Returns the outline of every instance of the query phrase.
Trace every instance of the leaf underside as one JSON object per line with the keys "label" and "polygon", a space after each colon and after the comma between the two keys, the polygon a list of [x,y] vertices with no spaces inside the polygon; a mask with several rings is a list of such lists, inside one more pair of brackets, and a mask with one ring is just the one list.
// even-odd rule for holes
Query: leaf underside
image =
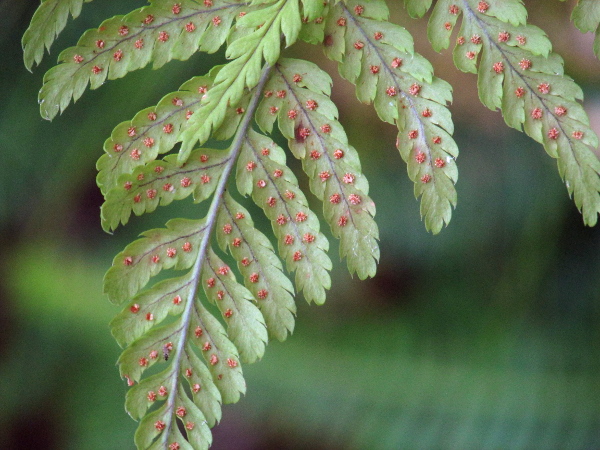
{"label": "leaf underside", "polygon": [[[237,402],[246,389],[241,365],[262,359],[269,339],[285,340],[294,330],[296,293],[302,293],[307,301],[322,304],[331,285],[329,243],[297,177],[286,163],[286,151],[271,139],[276,123],[293,157],[299,159],[311,193],[322,203],[322,215],[333,237],[339,239],[340,257],[360,279],[374,276],[380,255],[375,210],[356,150],[349,142],[331,97],[331,77],[312,62],[281,57],[282,48],[301,40],[322,46],[326,56],[337,63],[341,76],[356,86],[357,100],[373,105],[380,119],[398,127],[397,146],[415,190],[426,229],[436,233],[448,224],[457,201],[456,189],[458,148],[452,136],[454,127],[448,105],[452,100],[452,86],[435,76],[430,62],[414,51],[413,38],[407,30],[389,22],[389,9],[383,0],[332,2],[317,0],[272,0],[252,2],[217,0],[150,0],[149,5],[110,19],[84,34],[76,45],[61,52],[58,65],[48,71],[39,95],[42,117],[52,119],[86,91],[152,63],[156,69],[173,59],[185,60],[198,51],[214,53],[225,44],[227,63],[189,81],[114,129],[97,164],[97,182],[105,199],[101,209],[102,227],[110,232],[137,216],[191,196],[195,203],[209,202],[204,218],[169,220],[164,228],[148,230],[116,256],[105,277],[104,289],[111,302],[124,306],[111,323],[112,334],[124,350],[118,361],[120,373],[127,381],[126,411],[140,423],[134,439],[139,449],[206,449],[212,442],[211,429],[221,418],[221,404]],[[600,207],[600,164],[591,149],[599,144],[581,104],[582,90],[564,74],[562,58],[552,52],[550,42],[541,30],[526,23],[526,11],[521,1],[437,0],[431,13],[427,34],[437,52],[449,46],[451,34],[462,17],[453,59],[460,70],[477,73],[480,99],[489,109],[500,109],[507,124],[535,138],[558,163],[559,171],[587,224],[595,225]],[[43,0],[22,40],[26,68],[39,63],[70,16],[77,18],[86,0]],[[600,14],[595,2],[581,0],[572,13],[574,22],[583,31],[597,31]],[[256,228],[246,203],[253,201],[271,224],[273,240]],[[432,0],[403,0],[410,17],[421,17],[432,8]],[[209,148],[209,141],[222,141],[226,149]],[[171,270],[156,283],[151,280],[164,270]]]}

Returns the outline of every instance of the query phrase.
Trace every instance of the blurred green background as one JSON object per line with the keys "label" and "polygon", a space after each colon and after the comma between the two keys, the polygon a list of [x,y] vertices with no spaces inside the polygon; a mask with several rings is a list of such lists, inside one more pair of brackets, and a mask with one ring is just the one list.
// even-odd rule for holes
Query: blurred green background
{"label": "blurred green background", "polygon": [[[238,404],[224,407],[223,422],[214,429],[214,449],[525,449],[600,449],[600,228],[585,228],[557,173],[556,165],[538,144],[505,125],[499,113],[487,111],[477,100],[475,76],[456,72],[449,53],[433,54],[425,40],[424,21],[409,21],[401,10],[393,15],[415,34],[417,50],[433,60],[438,75],[455,85],[454,115],[460,155],[459,203],[449,227],[436,237],[425,232],[404,164],[394,146],[395,128],[379,122],[371,107],[356,103],[351,85],[337,77],[335,67],[324,61],[318,48],[303,46],[288,55],[310,54],[334,76],[334,97],[352,144],[359,150],[378,210],[382,255],[377,277],[363,282],[350,278],[342,262],[333,269],[333,286],[325,306],[315,307],[300,299],[296,330],[286,343],[271,342],[263,361],[244,368],[249,392]],[[31,74],[22,65],[20,39],[39,1],[0,1],[0,241],[0,449],[132,449],[135,424],[123,410],[126,387],[115,366],[120,351],[107,326],[118,310],[102,295],[102,277],[115,254],[139,233],[174,216],[199,217],[198,208],[185,200],[133,221],[112,236],[102,233],[99,222],[100,193],[95,185],[95,163],[113,127],[221,60],[223,55],[197,55],[188,62],[174,62],[157,71],[142,70],[90,92],[51,123],[39,118],[36,93],[60,49],[73,45],[84,30],[98,25],[102,19],[141,6],[143,1],[96,2],[84,6],[82,17],[70,23],[40,67]],[[566,63],[567,72],[585,88],[587,109],[596,130],[600,132],[600,63],[593,58],[591,36],[582,36],[567,21],[574,2],[527,1],[532,21],[546,29]],[[337,262],[337,246],[332,242],[331,257]],[[269,225],[255,216],[264,231]]]}

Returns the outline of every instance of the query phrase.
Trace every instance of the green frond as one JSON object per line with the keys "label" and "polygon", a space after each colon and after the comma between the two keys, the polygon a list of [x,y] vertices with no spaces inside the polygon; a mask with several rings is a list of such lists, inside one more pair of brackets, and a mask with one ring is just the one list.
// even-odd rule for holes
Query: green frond
{"label": "green frond", "polygon": [[130,121],[123,122],[116,127],[104,144],[104,153],[97,162],[98,175],[97,182],[104,196],[116,186],[120,176],[124,174],[131,174],[136,168],[152,161],[160,154],[166,153],[172,149],[178,141],[181,132],[185,127],[189,118],[199,107],[202,98],[212,85],[212,76],[199,76],[193,78],[182,85],[179,91],[168,94],[155,106],[142,110]]}
{"label": "green frond", "polygon": [[209,248],[203,268],[202,282],[207,299],[217,306],[227,324],[227,334],[238,349],[241,361],[245,363],[252,363],[263,356],[268,338],[263,317],[255,304],[256,300],[248,289],[238,283],[229,267]]}
{"label": "green frond", "polygon": [[273,66],[280,56],[282,34],[288,46],[296,41],[302,25],[298,0],[279,0],[274,3],[267,4],[250,12],[237,21],[236,27],[229,42],[226,55],[232,61],[223,67],[215,77],[214,86],[206,95],[200,111],[190,119],[188,127],[182,136],[182,147],[180,153],[180,161],[184,161],[193,147],[197,143],[203,144],[225,119],[227,108],[238,105],[246,88],[251,89],[258,83],[263,61]]}
{"label": "green frond", "polygon": [[285,164],[285,152],[270,139],[250,130],[244,141],[237,165],[236,181],[239,192],[244,195],[251,195],[256,204],[264,210],[265,214],[272,222],[273,230],[279,245],[279,253],[290,272],[296,271],[295,284],[298,291],[303,291],[307,302],[324,303],[326,295],[325,290],[330,288],[331,280],[328,272],[332,267],[331,261],[326,253],[329,247],[328,241],[321,232],[317,216],[309,209],[307,199],[300,189],[296,178],[292,172]]}
{"label": "green frond", "polygon": [[92,90],[100,86],[107,80],[119,78],[152,62],[156,69],[172,59],[186,60],[196,51],[215,52],[224,43],[234,18],[247,7],[247,3],[216,0],[207,6],[192,0],[183,0],[178,3],[170,3],[154,0],[151,5],[134,11],[124,16],[116,16],[103,22],[99,28],[89,30],[80,38],[78,45],[64,50],[59,57],[59,64],[46,73],[39,98],[42,117],[50,120],[66,109],[70,102],[78,100],[89,84]]}
{"label": "green frond", "polygon": [[437,3],[430,19],[428,33],[432,42],[438,42],[438,49],[449,46],[449,37],[461,13],[463,18],[454,52],[454,61],[459,69],[478,74],[478,86],[479,96],[483,104],[492,110],[500,109],[507,124],[512,127],[524,132],[543,145],[549,155],[556,158],[560,175],[565,181],[569,195],[573,196],[576,205],[582,213],[586,225],[595,225],[600,208],[600,162],[591,149],[598,146],[598,138],[589,125],[589,118],[578,101],[583,97],[582,91],[574,81],[564,74],[562,58],[551,51],[551,44],[544,32],[535,26],[526,24],[526,11],[521,1],[517,0],[488,2],[464,1],[459,8],[449,0],[444,0]]}
{"label": "green frond", "polygon": [[600,3],[594,0],[578,0],[577,4],[574,8],[571,15],[571,19],[577,28],[584,33],[591,32],[595,32],[595,38],[593,48],[596,57],[600,58]]}
{"label": "green frond", "polygon": [[430,9],[432,4],[432,0],[404,0],[405,7],[409,15],[413,18],[420,18]]}
{"label": "green frond", "polygon": [[326,20],[324,47],[326,55],[339,63],[340,75],[356,85],[357,98],[364,103],[373,103],[381,120],[396,124],[399,130],[398,145],[401,156],[407,164],[409,176],[414,183],[415,197],[421,197],[421,215],[424,219],[426,228],[437,234],[451,220],[452,208],[456,205],[457,197],[454,185],[458,175],[455,160],[459,152],[451,135],[454,128],[450,113],[446,106],[452,99],[451,88],[449,84],[433,76],[432,66],[425,58],[414,52],[412,36],[404,28],[386,21],[389,14],[387,7],[383,1],[363,3],[353,0],[345,3],[341,2],[331,9]]}
{"label": "green frond", "polygon": [[185,164],[178,164],[176,155],[169,155],[163,160],[154,161],[144,166],[140,166],[131,174],[125,174],[120,177],[120,184],[109,191],[101,210],[102,226],[106,231],[115,230],[120,223],[127,224],[132,211],[138,216],[153,211],[160,205],[168,205],[174,200],[180,200],[193,194],[194,201],[198,203],[208,198],[214,192],[223,167],[229,160],[228,153],[222,150],[198,149],[194,150]]}
{"label": "green frond", "polygon": [[49,52],[52,44],[65,27],[70,14],[74,19],[79,16],[84,2],[85,4],[93,0],[43,0],[33,16],[29,26],[25,32],[22,39],[22,44],[24,55],[24,62],[27,69],[31,71],[34,64],[40,64],[46,48]]}
{"label": "green frond", "polygon": [[155,229],[147,231],[142,234],[143,238],[135,241],[128,246],[114,258],[112,267],[108,271],[104,280],[105,292],[113,303],[122,303],[134,297],[150,278],[156,275],[163,269],[174,268],[178,270],[190,269],[197,257],[198,251],[198,244],[205,234],[206,226],[203,220],[174,219],[167,222],[167,229]]}
{"label": "green frond", "polygon": [[265,88],[265,96],[257,112],[257,123],[265,130],[271,133],[276,117],[282,134],[288,139],[290,149],[294,155],[302,160],[304,170],[309,175],[311,191],[323,202],[324,215],[331,228],[333,236],[340,239],[340,256],[346,259],[351,273],[356,272],[361,279],[374,276],[379,255],[377,226],[374,220],[375,204],[368,196],[368,182],[362,173],[358,154],[354,148],[348,144],[346,133],[337,119],[337,109],[329,97],[331,85],[331,78],[316,65],[302,60],[282,59],[276,66],[272,76]]}
{"label": "green frond", "polygon": [[225,194],[224,200],[218,216],[216,228],[216,235],[220,247],[224,252],[228,249],[236,261],[246,287],[257,301],[265,322],[269,336],[282,341],[293,331],[296,308],[293,297],[294,291],[292,283],[284,273],[282,264],[267,237],[254,227],[252,220],[248,211],[233,199],[229,194]]}

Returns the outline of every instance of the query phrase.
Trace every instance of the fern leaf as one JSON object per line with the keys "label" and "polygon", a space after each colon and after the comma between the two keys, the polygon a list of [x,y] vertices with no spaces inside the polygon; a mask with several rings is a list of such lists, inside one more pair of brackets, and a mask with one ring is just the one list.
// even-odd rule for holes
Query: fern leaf
{"label": "fern leaf", "polygon": [[84,2],[87,3],[93,0],[42,0],[42,2],[34,14],[28,28],[25,32],[22,39],[22,45],[24,53],[24,62],[27,69],[31,71],[34,63],[39,65],[44,55],[44,49],[50,50],[52,44],[64,28],[70,15],[75,19],[79,16]]}
{"label": "fern leaf", "polygon": [[112,189],[107,195],[101,210],[102,224],[105,231],[114,230],[120,223],[127,224],[132,211],[137,215],[153,211],[157,208],[158,204],[167,205],[173,201],[183,199],[193,193],[195,203],[206,199],[213,193],[224,165],[230,160],[228,156],[223,150],[197,149],[190,156],[188,162],[182,165],[177,162],[177,155],[169,155],[163,160],[153,162],[144,166],[139,167],[130,175],[125,174],[120,178],[121,186]]}
{"label": "fern leaf", "polygon": [[454,159],[458,154],[457,146],[452,138],[453,124],[446,104],[452,100],[450,85],[434,76],[432,66],[426,59],[414,52],[412,37],[405,29],[387,21],[389,11],[383,1],[375,1],[362,4],[353,0],[345,3],[341,2],[331,9],[326,20],[324,50],[329,58],[338,61],[341,75],[356,85],[356,96],[364,103],[373,103],[380,118],[384,121],[396,124],[399,130],[398,145],[401,155],[407,164],[409,176],[414,183],[415,197],[421,197],[421,214],[428,230],[438,233],[451,219],[452,207],[456,205],[456,192],[454,187],[458,174]]}
{"label": "fern leaf", "polygon": [[172,59],[185,60],[198,50],[213,53],[224,43],[235,16],[246,7],[247,3],[228,2],[217,0],[208,2],[204,5],[192,0],[184,0],[174,4],[154,0],[151,5],[136,10],[124,16],[116,16],[103,22],[98,29],[89,30],[80,38],[78,45],[64,50],[59,57],[59,64],[46,73],[39,98],[42,117],[50,120],[66,109],[71,100],[78,100],[88,85],[94,90],[104,83],[106,79],[116,79],[124,76],[129,72],[145,67],[151,61],[156,69]]}
{"label": "fern leaf", "polygon": [[579,0],[577,4],[574,8],[571,15],[571,19],[577,28],[584,33],[591,32],[595,32],[595,38],[593,48],[595,55],[600,59],[600,3],[594,0]]}
{"label": "fern leaf", "polygon": [[284,274],[282,265],[267,237],[259,231],[254,228],[249,212],[226,193],[219,215],[216,228],[218,243],[223,251],[228,249],[237,262],[246,287],[258,301],[258,305],[263,315],[269,336],[282,341],[294,330],[294,316],[296,308],[293,298],[294,290],[292,283]]}
{"label": "fern leaf", "polygon": [[432,4],[432,0],[404,0],[405,7],[409,15],[413,18],[420,18],[430,9]]}
{"label": "fern leaf", "polygon": [[459,69],[478,74],[478,89],[481,102],[492,110],[500,109],[508,125],[524,132],[543,145],[547,153],[557,160],[559,172],[582,215],[585,223],[592,226],[596,224],[600,206],[600,162],[591,149],[598,146],[598,138],[589,125],[589,118],[577,100],[582,100],[582,92],[575,82],[564,74],[562,58],[551,51],[551,43],[541,29],[526,23],[526,10],[520,0],[487,2],[465,1],[460,3],[460,7],[449,0],[442,0],[437,3],[430,18],[428,34],[436,50],[448,47],[450,34],[462,12],[463,16],[457,44],[454,50],[454,61]]}
{"label": "fern leaf", "polygon": [[166,153],[172,149],[177,141],[190,116],[198,109],[202,97],[212,85],[212,76],[200,76],[193,78],[182,85],[179,91],[167,95],[154,107],[148,108],[140,112],[130,121],[123,122],[114,129],[110,138],[105,141],[104,148],[105,153],[100,157],[97,163],[98,174],[97,182],[104,195],[111,189],[117,186],[120,175],[133,173],[134,169],[152,161],[160,154]]}
{"label": "fern leaf", "polygon": [[[195,449],[208,448],[212,439],[209,430],[221,417],[220,403],[236,402],[246,388],[241,369],[241,362],[253,362],[262,357],[268,337],[264,319],[250,290],[238,283],[231,270],[211,249],[210,241],[220,217],[229,214],[226,204],[235,209],[235,203],[226,197],[225,190],[235,162],[247,138],[250,123],[258,105],[260,94],[271,69],[266,66],[241,121],[234,119],[239,125],[229,151],[222,152],[213,198],[206,217],[200,220],[173,220],[167,223],[167,228],[147,231],[143,238],[131,244],[117,256],[105,279],[105,290],[112,301],[120,303],[129,300],[128,306],[112,322],[113,333],[120,344],[126,346],[119,360],[120,371],[132,387],[127,396],[126,408],[134,418],[141,419],[135,438],[136,445],[142,449],[186,448]],[[183,167],[175,165],[174,155],[161,162],[157,161],[139,168],[134,175],[144,174],[150,183],[156,182],[160,175],[170,177]],[[151,277],[168,268],[188,271],[185,275],[160,282],[146,290],[141,291]],[[257,264],[266,263],[271,256],[257,234],[252,248],[258,255]],[[145,371],[164,358],[167,369],[142,379]],[[227,328],[205,307],[206,302],[215,303]],[[251,221],[236,230],[243,229],[245,234],[251,233]],[[184,169],[197,170],[191,160]],[[199,149],[193,156],[201,155],[205,150]],[[208,157],[218,159],[218,151]],[[158,164],[163,168],[156,176]],[[209,192],[201,192],[202,197],[208,196]],[[165,320],[169,315],[174,316],[172,320]],[[203,364],[197,354],[202,354]]]}
{"label": "fern leaf", "polygon": [[190,119],[189,125],[182,136],[182,147],[180,153],[180,161],[185,161],[193,146],[198,142],[202,144],[208,139],[212,131],[218,128],[225,119],[227,107],[237,106],[246,88],[252,89],[258,82],[263,60],[272,66],[279,59],[282,33],[288,46],[296,41],[301,27],[301,19],[298,2],[294,0],[279,0],[251,12],[237,21],[236,30],[227,49],[226,56],[233,60],[222,68],[216,76],[213,88],[208,93],[203,101],[201,110]]}
{"label": "fern leaf", "polygon": [[307,301],[322,304],[325,300],[325,290],[330,288],[331,282],[328,271],[333,267],[326,253],[329,246],[327,239],[319,230],[319,222],[317,216],[309,208],[306,198],[300,189],[296,178],[285,164],[285,152],[271,140],[255,132],[250,132],[245,140],[238,160],[236,181],[239,192],[244,195],[251,195],[256,204],[262,208],[272,223],[274,233],[278,241],[280,254],[290,272],[296,271],[295,282],[296,288],[303,292]]}
{"label": "fern leaf", "polygon": [[337,120],[337,110],[330,98],[331,78],[314,64],[299,60],[283,59],[276,65],[272,76],[265,88],[265,96],[257,113],[257,121],[264,130],[271,132],[276,118],[293,154],[302,160],[305,172],[309,175],[311,191],[323,202],[324,215],[330,226],[334,237],[339,238],[341,258],[346,257],[351,274],[356,272],[361,279],[374,275],[379,257],[378,230],[374,220],[375,205],[368,195],[368,182],[362,174],[359,158],[355,149],[349,145],[345,131]]}

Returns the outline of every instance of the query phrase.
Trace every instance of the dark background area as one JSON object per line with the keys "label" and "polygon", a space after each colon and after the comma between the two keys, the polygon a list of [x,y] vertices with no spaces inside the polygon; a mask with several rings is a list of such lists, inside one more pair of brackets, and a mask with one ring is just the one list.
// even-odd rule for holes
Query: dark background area
{"label": "dark background area", "polygon": [[[214,429],[214,449],[270,449],[527,448],[600,449],[600,228],[585,228],[551,160],[537,143],[505,125],[500,113],[486,110],[477,99],[475,75],[459,73],[452,64],[450,51],[434,54],[425,38],[426,20],[412,21],[399,9],[393,17],[413,32],[417,50],[433,60],[437,75],[455,86],[453,112],[459,149],[459,203],[449,227],[436,236],[426,233],[404,164],[394,147],[395,128],[378,121],[372,107],[358,104],[351,85],[338,77],[336,67],[323,59],[319,48],[304,45],[286,55],[308,55],[334,76],[334,97],[351,143],[358,149],[377,209],[382,255],[377,277],[363,282],[350,278],[332,239],[333,287],[324,306],[308,306],[300,295],[296,331],[285,343],[271,342],[262,362],[244,367],[249,392],[238,404],[225,406],[222,423]],[[175,216],[199,218],[198,207],[184,200],[132,221],[111,236],[102,232],[98,216],[102,198],[95,184],[95,163],[113,127],[177,88],[186,80],[225,60],[222,55],[196,55],[187,62],[173,62],[159,70],[144,69],[89,92],[52,122],[41,120],[36,99],[45,71],[51,67],[61,49],[75,44],[79,35],[111,15],[127,12],[145,3],[131,0],[85,4],[82,16],[70,24],[32,75],[23,67],[20,40],[39,1],[0,1],[0,449],[132,449],[136,424],[123,410],[126,387],[115,365],[120,349],[109,333],[108,323],[119,310],[102,293],[102,278],[114,255],[138,234]],[[581,35],[567,20],[574,2],[527,1],[532,22],[545,29],[566,62],[566,70],[584,89],[587,109],[596,132],[600,132],[600,63],[592,55],[592,35]],[[269,224],[254,217],[264,231]]]}

